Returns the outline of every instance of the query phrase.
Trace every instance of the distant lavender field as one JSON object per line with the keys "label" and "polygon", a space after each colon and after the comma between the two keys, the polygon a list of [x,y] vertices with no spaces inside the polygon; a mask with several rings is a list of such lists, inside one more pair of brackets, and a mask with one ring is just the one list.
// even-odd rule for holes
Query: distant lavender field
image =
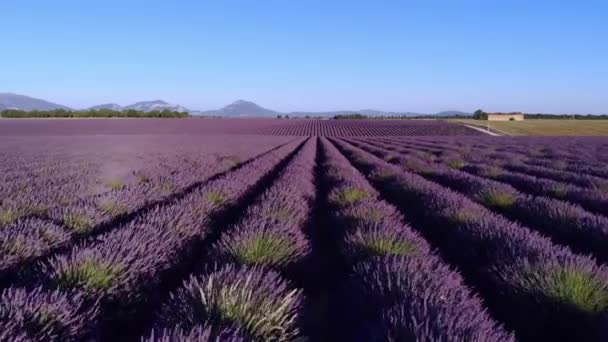
{"label": "distant lavender field", "polygon": [[335,120],[289,119],[257,119],[253,118],[233,119],[213,119],[191,118],[189,119],[1,119],[0,124],[0,136],[13,135],[82,135],[105,134],[247,134],[294,136],[367,136],[388,135],[392,136],[447,135],[477,135],[481,133],[458,124],[429,120]]}
{"label": "distant lavender field", "polygon": [[0,341],[428,341],[606,341],[608,331],[608,138],[520,138],[481,136],[464,126],[434,121],[402,121],[226,119],[41,119],[2,120],[0,129]]}

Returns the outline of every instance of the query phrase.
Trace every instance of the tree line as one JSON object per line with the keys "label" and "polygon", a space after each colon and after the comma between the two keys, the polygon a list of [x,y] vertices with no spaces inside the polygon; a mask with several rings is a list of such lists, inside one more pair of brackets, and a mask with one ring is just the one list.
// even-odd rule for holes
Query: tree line
{"label": "tree line", "polygon": [[98,118],[109,118],[113,117],[122,118],[178,118],[189,117],[189,113],[170,111],[172,110],[155,110],[146,112],[132,109],[119,111],[120,110],[102,109],[76,110],[71,110],[59,109],[42,111],[38,110],[29,111],[13,109],[7,109],[0,112],[0,116],[4,118]]}
{"label": "tree line", "polygon": [[333,116],[333,119],[350,119],[348,120],[357,119],[362,119],[385,120],[399,120],[422,119],[462,119],[471,118],[471,116],[461,115],[442,116],[440,115],[416,115],[412,116],[400,115],[388,115],[370,116],[356,113],[354,114],[347,114],[337,115]]}
{"label": "tree line", "polygon": [[608,120],[608,114],[597,115],[587,114],[546,114],[539,113],[535,114],[525,114],[525,119],[559,119],[566,120],[570,119],[581,120]]}
{"label": "tree line", "polygon": [[[566,120],[608,120],[608,115],[606,114],[599,115],[585,114],[555,114],[533,113],[524,113],[525,119],[543,119]],[[488,120],[488,113],[484,112],[484,111],[480,109],[475,111],[473,115],[473,119],[480,120]]]}

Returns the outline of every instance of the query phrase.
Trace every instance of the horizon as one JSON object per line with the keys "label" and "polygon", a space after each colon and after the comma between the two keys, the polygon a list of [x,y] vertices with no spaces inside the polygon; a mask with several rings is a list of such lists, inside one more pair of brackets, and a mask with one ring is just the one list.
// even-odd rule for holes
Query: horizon
{"label": "horizon", "polygon": [[[117,105],[121,107],[121,110],[128,106],[144,103],[157,102],[163,102],[170,105],[180,105],[179,103],[175,103],[161,99],[139,100],[123,104],[114,102],[101,103],[91,106],[78,108],[54,101],[50,99],[46,99],[30,96],[26,94],[19,94],[12,92],[4,91],[0,91],[0,95],[6,94],[7,95],[23,96],[37,100],[41,100],[58,105],[67,107],[71,110],[76,110],[74,111],[91,109],[94,107],[106,105]],[[309,111],[299,110],[294,110],[286,112],[280,111],[276,112],[282,114],[299,113],[321,113],[345,111],[351,111],[355,112],[358,111],[375,110],[385,112],[393,112],[375,108],[342,108],[344,109],[332,110]],[[265,109],[274,110],[271,106],[266,106],[243,98],[239,98],[218,108],[190,108],[186,107],[189,111],[198,112],[212,111],[221,109],[226,106],[240,102],[247,102],[261,107]],[[469,113],[456,109],[447,109],[432,113],[421,113],[404,110],[395,112],[393,113],[404,113],[427,114],[434,114],[442,112],[458,112]]]}
{"label": "horizon", "polygon": [[[244,102],[252,104],[267,110],[275,111],[276,114],[325,114],[351,112],[354,114],[367,111],[377,111],[383,113],[379,115],[393,114],[398,115],[438,115],[448,113],[454,116],[454,113],[466,115],[473,115],[474,111],[464,111],[457,109],[448,109],[435,112],[393,111],[386,111],[374,108],[352,109],[354,108],[336,110],[305,111],[297,110],[287,112],[281,111],[277,111],[270,107],[264,106],[254,102],[244,99],[238,99],[220,108],[207,109],[185,108],[187,112],[194,115],[198,115],[223,109],[229,106],[240,102]],[[95,107],[110,105],[117,105],[120,107],[119,111],[127,109],[126,107],[142,104],[146,104],[156,102],[162,102],[167,105],[181,106],[178,104],[159,99],[144,101],[136,101],[132,103],[123,104],[113,103],[102,103],[97,105],[84,108],[77,108],[66,106],[69,111],[84,111],[93,109]],[[557,115],[608,115],[605,113],[562,113],[522,112],[520,113],[532,115],[538,114]],[[0,92],[0,96],[4,94],[29,97],[29,96],[21,94],[17,94],[9,92]],[[488,113],[513,113],[512,111],[502,112],[490,112],[478,107],[478,109]],[[31,98],[37,100],[42,100],[57,105],[64,105],[44,99]]]}
{"label": "horizon", "polygon": [[481,1],[435,1],[431,3],[382,1],[353,3],[345,1],[293,3],[275,0],[258,3],[235,1],[203,4],[191,1],[111,1],[83,3],[63,0],[50,3],[39,1],[1,3],[0,10],[6,14],[2,30],[5,46],[12,49],[0,56],[0,90],[45,100],[79,109],[109,103],[125,105],[158,99],[194,110],[216,110],[240,98],[279,112],[320,112],[370,109],[394,112],[435,113],[448,110],[503,112],[605,114],[608,110],[605,92],[608,87],[608,46],[602,42],[608,34],[608,5],[598,1],[568,4],[539,1],[532,4],[520,1],[486,3]]}

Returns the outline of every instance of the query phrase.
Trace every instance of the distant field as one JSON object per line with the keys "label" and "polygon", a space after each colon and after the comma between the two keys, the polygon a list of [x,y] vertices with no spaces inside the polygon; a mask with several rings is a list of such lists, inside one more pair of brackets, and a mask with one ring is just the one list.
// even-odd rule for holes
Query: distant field
{"label": "distant field", "polygon": [[229,134],[261,135],[276,136],[453,136],[484,135],[477,131],[458,124],[435,120],[325,120],[303,119],[248,118],[218,119],[188,118],[181,119],[161,118],[125,118],[117,119],[113,118],[81,119],[36,118],[14,119],[6,118],[0,120],[0,136],[29,135],[43,136],[56,135],[124,135],[187,134],[202,135]]}
{"label": "distant field", "polygon": [[[510,135],[528,135],[551,136],[608,136],[608,120],[525,120],[517,122],[490,122],[490,128],[497,131]],[[449,121],[456,121],[479,126],[486,127],[488,122],[469,119],[457,119]]]}

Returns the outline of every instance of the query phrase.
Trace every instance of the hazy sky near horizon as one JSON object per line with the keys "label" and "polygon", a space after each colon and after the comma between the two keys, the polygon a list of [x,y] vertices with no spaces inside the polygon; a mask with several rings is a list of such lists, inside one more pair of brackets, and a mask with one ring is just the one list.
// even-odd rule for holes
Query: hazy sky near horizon
{"label": "hazy sky near horizon", "polygon": [[238,99],[248,99],[268,108],[284,111],[307,111],[368,108],[399,111],[434,112],[448,109],[569,113],[608,113],[608,1],[432,0],[423,1],[271,0],[162,1],[150,0],[60,0],[50,1],[6,0],[0,2],[0,92],[12,92],[45,99],[77,108],[110,102],[124,105],[143,100],[161,99],[193,109],[214,109]]}

